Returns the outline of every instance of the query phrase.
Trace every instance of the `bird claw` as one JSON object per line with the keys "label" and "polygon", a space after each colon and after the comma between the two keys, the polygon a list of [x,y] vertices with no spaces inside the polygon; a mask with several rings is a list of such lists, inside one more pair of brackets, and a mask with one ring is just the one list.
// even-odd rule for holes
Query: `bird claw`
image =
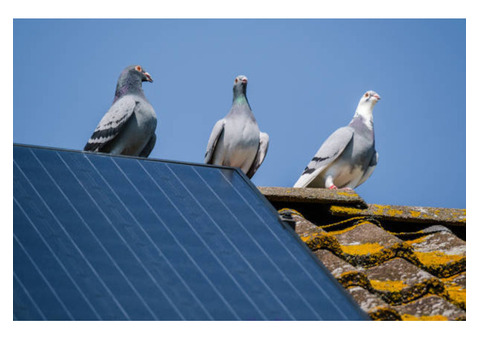
{"label": "bird claw", "polygon": [[338,189],[335,185],[331,185],[329,188],[330,190],[334,189]]}

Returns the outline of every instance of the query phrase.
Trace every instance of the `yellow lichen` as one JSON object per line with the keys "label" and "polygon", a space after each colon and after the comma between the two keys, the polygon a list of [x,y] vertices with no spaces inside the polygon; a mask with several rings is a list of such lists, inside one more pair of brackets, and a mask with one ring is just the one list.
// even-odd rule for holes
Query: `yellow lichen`
{"label": "yellow lichen", "polygon": [[359,197],[358,194],[357,194],[353,192],[346,192],[338,191],[337,194],[340,195],[350,197],[354,197],[358,198]]}
{"label": "yellow lichen", "polygon": [[301,240],[305,243],[311,242],[312,240],[316,239],[325,235],[325,233],[312,233],[306,236],[300,236]]}
{"label": "yellow lichen", "polygon": [[453,282],[459,275],[455,275],[455,276],[445,279],[442,280],[445,286],[445,288],[451,300],[455,303],[465,308],[466,300],[466,289],[463,287]]}
{"label": "yellow lichen", "polygon": [[346,253],[348,254],[357,255],[364,255],[377,253],[386,248],[382,245],[378,243],[363,243],[365,244],[353,245],[341,245],[342,250]]}
{"label": "yellow lichen", "polygon": [[305,217],[300,213],[297,211],[293,209],[287,208],[283,208],[279,210],[278,211],[279,215],[280,214],[284,212],[290,212],[292,214],[297,215],[303,218]]}
{"label": "yellow lichen", "polygon": [[336,238],[325,233],[313,233],[307,236],[301,236],[301,240],[313,251],[320,249],[328,249],[335,254],[340,254],[341,250],[340,246]]}
{"label": "yellow lichen", "polygon": [[392,216],[402,215],[404,211],[392,208],[387,210],[387,215],[394,217]]}
{"label": "yellow lichen", "polygon": [[391,280],[383,281],[374,280],[370,279],[370,282],[373,288],[380,291],[398,292],[402,290],[404,288],[409,287],[402,281],[395,281]]}
{"label": "yellow lichen", "polygon": [[350,270],[352,271],[347,271],[343,273],[336,277],[338,282],[344,287],[347,288],[353,286],[359,286],[368,289],[372,288],[371,287],[369,280],[366,276],[366,275],[362,273],[357,270]]}
{"label": "yellow lichen", "polygon": [[415,218],[416,218],[420,217],[422,213],[417,211],[410,211],[411,216]]}
{"label": "yellow lichen", "polygon": [[465,304],[466,302],[466,289],[462,289],[458,288],[447,287],[446,289],[450,298],[459,304]]}
{"label": "yellow lichen", "polygon": [[413,240],[408,240],[404,242],[408,244],[411,245],[422,243],[426,241],[428,236],[430,235],[425,235],[427,236],[424,236],[417,238]]}
{"label": "yellow lichen", "polygon": [[381,321],[401,321],[402,319],[399,313],[395,310],[389,307],[379,307],[369,311],[368,313],[372,320]]}
{"label": "yellow lichen", "polygon": [[371,207],[371,213],[374,215],[381,215],[385,216],[387,215],[392,217],[398,215],[403,215],[403,211],[398,209],[395,209],[388,205],[384,205],[372,204]]}
{"label": "yellow lichen", "polygon": [[337,213],[354,214],[358,214],[362,212],[362,210],[360,209],[349,207],[335,206],[331,206],[330,210],[331,210],[332,213]]}
{"label": "yellow lichen", "polygon": [[462,260],[466,256],[462,255],[452,255],[446,254],[440,251],[435,251],[431,252],[414,252],[417,257],[423,265],[429,266],[442,265]]}
{"label": "yellow lichen", "polygon": [[424,316],[420,316],[418,317],[413,315],[407,314],[403,314],[402,316],[402,320],[405,321],[447,321],[448,319],[447,317],[442,315]]}
{"label": "yellow lichen", "polygon": [[[328,234],[333,236],[334,235],[339,235],[347,232],[352,230],[356,228],[357,225],[355,225],[341,230],[335,231],[328,231]],[[320,226],[323,228],[329,227],[327,226]]]}

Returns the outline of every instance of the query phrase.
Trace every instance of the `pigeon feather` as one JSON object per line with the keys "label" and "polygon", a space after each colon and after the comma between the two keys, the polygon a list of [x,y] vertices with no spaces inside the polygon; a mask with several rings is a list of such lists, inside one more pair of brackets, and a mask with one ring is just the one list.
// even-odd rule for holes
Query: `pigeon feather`
{"label": "pigeon feather", "polygon": [[367,91],[360,100],[354,116],[349,125],[338,129],[326,139],[294,185],[294,187],[335,188],[348,188],[352,189],[363,183],[371,176],[378,162],[378,154],[375,150],[375,142],[373,124],[373,108],[380,98],[378,94],[373,91]]}
{"label": "pigeon feather", "polygon": [[263,161],[268,150],[269,138],[266,133],[261,133],[246,96],[246,90],[248,79],[244,76],[240,75],[235,78],[233,89],[233,102],[230,110],[226,117],[218,121],[214,126],[209,139],[205,155],[205,163],[209,164],[238,167],[250,178],[254,175]]}
{"label": "pigeon feather", "polygon": [[139,65],[133,65],[124,69],[119,77],[117,84],[114,101],[110,108],[100,121],[84,148],[85,151],[99,152],[147,157],[153,149],[156,140],[155,131],[157,121],[154,109],[148,101],[144,94],[141,83],[145,81],[152,82],[151,76]]}

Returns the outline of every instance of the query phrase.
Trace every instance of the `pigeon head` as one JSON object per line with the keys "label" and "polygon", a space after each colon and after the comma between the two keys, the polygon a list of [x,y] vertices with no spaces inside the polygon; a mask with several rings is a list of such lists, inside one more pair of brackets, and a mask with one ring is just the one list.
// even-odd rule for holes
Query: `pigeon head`
{"label": "pigeon head", "polygon": [[142,82],[146,81],[151,82],[153,82],[153,80],[149,73],[139,65],[131,65],[124,69],[124,70],[121,75],[125,74],[128,78],[138,79]]}
{"label": "pigeon head", "polygon": [[120,75],[117,84],[114,101],[115,101],[122,96],[128,93],[132,93],[143,92],[142,87],[142,82],[146,81],[153,82],[153,80],[149,73],[139,65],[132,65],[125,68]]}
{"label": "pigeon head", "polygon": [[234,83],[233,90],[234,94],[234,98],[240,95],[246,95],[246,89],[248,81],[247,77],[243,75],[240,75],[235,78]]}
{"label": "pigeon head", "polygon": [[363,103],[368,105],[372,107],[381,99],[379,95],[374,91],[370,90],[365,93],[360,100],[360,102],[359,104]]}
{"label": "pigeon head", "polygon": [[376,103],[380,100],[380,96],[374,91],[369,91],[365,92],[361,98],[358,104],[357,109],[358,112],[367,112],[365,111],[371,112]]}

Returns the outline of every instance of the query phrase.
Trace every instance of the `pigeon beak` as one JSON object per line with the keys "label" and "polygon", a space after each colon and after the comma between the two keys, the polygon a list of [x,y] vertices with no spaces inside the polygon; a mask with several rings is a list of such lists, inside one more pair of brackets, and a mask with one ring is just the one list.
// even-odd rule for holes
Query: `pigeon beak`
{"label": "pigeon beak", "polygon": [[247,80],[245,77],[243,80],[242,78],[242,83],[245,84],[247,84]]}
{"label": "pigeon beak", "polygon": [[381,98],[378,94],[374,94],[373,97],[376,98],[377,101],[381,99]]}
{"label": "pigeon beak", "polygon": [[147,81],[149,82],[153,82],[153,79],[152,78],[148,72],[144,72],[144,74],[146,78]]}

